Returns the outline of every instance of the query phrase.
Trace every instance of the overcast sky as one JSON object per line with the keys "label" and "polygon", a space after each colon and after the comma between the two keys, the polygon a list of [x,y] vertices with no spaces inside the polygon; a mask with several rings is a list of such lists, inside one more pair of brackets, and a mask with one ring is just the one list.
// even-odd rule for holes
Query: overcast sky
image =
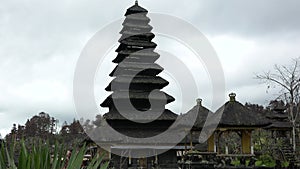
{"label": "overcast sky", "polygon": [[[134,4],[134,0],[88,0],[78,0],[74,1],[68,0],[51,1],[30,0],[24,1],[10,0],[1,2],[0,9],[0,90],[0,134],[5,135],[11,128],[13,123],[24,124],[27,119],[44,110],[61,121],[70,121],[76,116],[73,104],[72,82],[76,63],[81,51],[89,39],[100,29],[114,20],[122,18],[127,8]],[[242,103],[248,102],[266,105],[270,99],[274,98],[274,92],[266,92],[266,86],[253,78],[255,73],[271,70],[275,64],[289,64],[292,58],[300,57],[300,24],[299,20],[300,14],[300,1],[294,0],[242,0],[229,0],[225,1],[207,0],[187,0],[183,1],[165,0],[140,0],[139,4],[154,13],[160,13],[172,15],[185,20],[197,27],[210,41],[217,53],[223,67],[226,81],[226,93],[237,92],[237,99]],[[184,111],[195,105],[195,98],[182,101],[176,91],[176,85],[167,77],[165,78],[171,82],[166,91],[185,105]],[[96,99],[100,103],[108,94],[104,90],[110,79],[101,76],[97,82]],[[203,93],[200,97],[204,99],[204,105],[209,106],[210,95],[203,87]],[[168,45],[161,40],[154,39],[160,49]],[[177,101],[169,108],[176,110]],[[109,56],[113,58],[117,55],[112,52]],[[115,65],[111,63],[109,73]],[[173,48],[177,48],[176,44],[172,44]]]}

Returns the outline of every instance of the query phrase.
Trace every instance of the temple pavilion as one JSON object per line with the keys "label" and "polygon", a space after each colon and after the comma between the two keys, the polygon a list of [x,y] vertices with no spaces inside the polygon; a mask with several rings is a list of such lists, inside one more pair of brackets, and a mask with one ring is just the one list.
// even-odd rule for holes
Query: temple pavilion
{"label": "temple pavilion", "polygon": [[[252,140],[251,135],[254,130],[259,129],[270,126],[273,123],[264,116],[260,114],[249,109],[236,100],[236,94],[232,92],[229,96],[229,101],[223,105],[214,113],[208,109],[203,106],[200,99],[197,100],[197,105],[188,112],[186,113],[190,113],[194,111],[198,111],[198,116],[196,121],[192,129],[186,139],[188,144],[196,150],[203,152],[209,152],[217,155],[218,156],[253,156],[254,154],[253,144]],[[210,136],[205,144],[204,143],[205,147],[197,142],[198,137],[206,121],[209,121],[217,118],[221,119],[217,124],[212,123],[205,128],[209,129],[211,125],[218,125],[214,131]],[[227,140],[235,136],[237,137],[238,143],[237,147],[241,148],[237,150],[230,150],[226,142]]]}
{"label": "temple pavilion", "polygon": [[[266,126],[270,125],[270,122],[263,116],[258,113],[251,110],[246,107],[236,100],[236,94],[232,92],[229,96],[230,100],[222,106],[215,112],[214,116],[217,116],[222,113],[220,121],[217,128],[213,134],[208,141],[208,147],[209,147],[208,151],[212,151],[217,152],[218,155],[224,155],[226,156],[230,154],[234,155],[239,154],[242,156],[249,155],[254,155],[253,143],[251,137],[252,131]],[[236,134],[240,140],[241,150],[236,150],[236,152],[232,153],[228,150],[228,145],[225,144],[225,151],[221,151],[222,149],[220,140],[222,136],[229,137],[232,132]]]}

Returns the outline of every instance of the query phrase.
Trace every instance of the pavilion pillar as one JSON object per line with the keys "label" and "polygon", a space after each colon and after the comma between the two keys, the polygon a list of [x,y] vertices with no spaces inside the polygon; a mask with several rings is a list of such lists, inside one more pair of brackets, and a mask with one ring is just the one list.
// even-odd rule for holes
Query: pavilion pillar
{"label": "pavilion pillar", "polygon": [[208,138],[207,143],[208,141],[208,152],[216,152],[215,141],[215,134],[214,133]]}
{"label": "pavilion pillar", "polygon": [[229,153],[229,149],[227,143],[225,146],[225,154],[228,155]]}
{"label": "pavilion pillar", "polygon": [[193,142],[192,131],[190,131],[190,150],[193,150]]}
{"label": "pavilion pillar", "polygon": [[252,153],[251,148],[252,150],[251,145],[251,131],[249,130],[243,130],[242,133],[242,153],[245,154],[250,154]]}

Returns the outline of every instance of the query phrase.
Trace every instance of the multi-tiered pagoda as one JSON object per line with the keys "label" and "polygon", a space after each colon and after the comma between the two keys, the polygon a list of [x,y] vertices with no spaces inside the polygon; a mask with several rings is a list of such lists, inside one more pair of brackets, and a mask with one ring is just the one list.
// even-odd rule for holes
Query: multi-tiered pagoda
{"label": "multi-tiered pagoda", "polygon": [[[158,135],[167,129],[175,122],[177,115],[169,110],[165,109],[165,105],[173,101],[173,97],[161,91],[165,87],[170,83],[157,75],[163,71],[162,67],[155,63],[160,55],[154,51],[157,45],[152,41],[155,36],[152,32],[152,26],[149,25],[150,20],[147,16],[148,11],[140,6],[136,1],[134,5],[127,9],[121,33],[120,44],[116,51],[118,55],[113,61],[117,65],[110,75],[115,78],[106,88],[106,90],[113,93],[105,99],[101,106],[109,109],[109,112],[103,116],[108,125],[118,132],[131,137],[124,137],[114,133],[112,129],[105,124],[93,131],[94,140],[107,150],[111,150],[107,157],[110,161],[111,168],[131,169],[140,168],[158,168],[171,169],[178,168],[179,165],[183,168],[213,168],[224,165],[221,159],[218,164],[213,160],[218,155],[220,159],[224,157],[250,157],[254,155],[254,151],[251,135],[253,130],[269,126],[270,122],[255,112],[248,109],[236,100],[234,93],[230,94],[230,101],[226,102],[216,113],[212,113],[201,105],[201,99],[198,103],[188,114],[195,112],[198,114],[196,121],[189,135],[175,146],[172,141],[161,139],[162,142],[154,142],[150,139],[139,139]],[[199,139],[199,135],[207,121],[207,118],[214,123],[216,119],[220,119],[216,129],[207,141],[207,148],[203,148],[200,144],[195,146]],[[236,155],[235,151],[230,150],[226,142],[224,152],[220,139],[222,142],[222,136],[227,136],[231,133],[237,133],[240,139],[241,145],[241,150]],[[184,131],[187,135],[189,121],[183,120],[187,115],[182,115],[177,119],[181,119],[185,124],[174,128]],[[215,124],[208,123],[205,130],[207,130]],[[246,161],[242,160],[241,164],[245,167]],[[206,152],[194,151],[197,149],[202,151],[202,147]],[[143,155],[139,156],[133,155],[134,153]],[[187,146],[188,141],[191,144]],[[131,139],[133,137],[138,139]]]}
{"label": "multi-tiered pagoda", "polygon": [[[155,135],[165,130],[173,123],[177,116],[177,115],[169,110],[165,109],[165,105],[175,100],[173,97],[161,91],[159,91],[170,83],[157,75],[163,71],[163,68],[154,62],[159,58],[159,54],[154,51],[157,45],[152,40],[155,36],[151,31],[153,27],[149,25],[150,19],[146,16],[148,12],[147,10],[139,6],[137,0],[134,5],[128,9],[125,15],[126,19],[123,23],[123,28],[120,33],[122,35],[119,41],[120,44],[116,51],[118,53],[117,57],[112,61],[117,64],[118,64],[109,76],[115,77],[112,81],[106,88],[107,91],[112,91],[113,93],[100,105],[103,107],[109,108],[109,112],[104,115],[104,117],[110,126],[120,132],[129,136],[138,137],[147,137]],[[129,119],[124,116],[124,112],[132,117],[138,114],[147,111],[149,116],[154,113],[161,112],[161,115],[153,121],[149,119],[148,123],[142,121],[147,121],[147,118],[139,119],[140,117]]]}

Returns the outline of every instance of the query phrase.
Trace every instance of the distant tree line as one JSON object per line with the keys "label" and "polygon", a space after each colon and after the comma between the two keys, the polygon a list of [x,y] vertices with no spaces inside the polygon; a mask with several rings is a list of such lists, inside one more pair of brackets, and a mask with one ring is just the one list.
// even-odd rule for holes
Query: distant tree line
{"label": "distant tree line", "polygon": [[81,119],[79,120],[74,119],[69,125],[65,120],[60,128],[59,126],[59,120],[44,112],[41,112],[37,115],[35,115],[26,121],[25,125],[18,124],[13,124],[12,128],[9,134],[5,135],[5,141],[9,144],[16,142],[23,139],[29,144],[38,140],[47,141],[53,144],[57,141],[66,145],[67,146],[71,147],[75,144],[77,144],[81,142],[88,137],[84,131],[91,131],[95,127],[100,124],[102,116],[98,115],[95,121]]}

